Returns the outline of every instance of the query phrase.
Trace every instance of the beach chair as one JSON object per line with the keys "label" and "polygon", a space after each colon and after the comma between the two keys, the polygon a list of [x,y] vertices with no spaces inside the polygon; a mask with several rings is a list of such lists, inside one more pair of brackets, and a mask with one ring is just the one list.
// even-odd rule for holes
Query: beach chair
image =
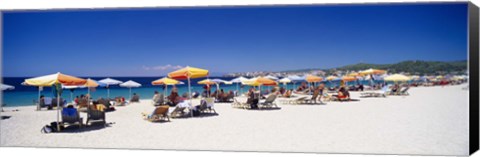
{"label": "beach chair", "polygon": [[183,111],[187,108],[186,107],[182,107],[176,106],[172,112],[170,113],[170,117],[175,118],[181,117],[183,116],[185,112]]}
{"label": "beach chair", "polygon": [[87,111],[87,119],[86,124],[89,125],[89,122],[94,121],[99,121],[103,123],[103,125],[106,125],[106,119],[105,112],[98,110],[89,108]]}
{"label": "beach chair", "polygon": [[290,100],[285,103],[289,104],[299,104],[305,102],[306,99],[307,101],[307,97],[305,96],[297,98],[296,99]]}
{"label": "beach chair", "polygon": [[411,89],[407,86],[408,87],[404,87],[400,90],[398,90],[400,91],[396,94],[404,96],[409,95],[408,90]]}
{"label": "beach chair", "polygon": [[361,93],[361,97],[386,97],[391,91],[389,87],[390,86],[385,86],[379,91],[375,91],[363,92]]}
{"label": "beach chair", "polygon": [[261,102],[259,107],[272,108],[274,105],[276,109],[277,107],[278,109],[277,103],[276,105],[275,101],[277,97],[277,95],[275,94],[271,94],[271,96],[270,94],[262,104]]}
{"label": "beach chair", "polygon": [[152,100],[152,104],[155,106],[160,106],[165,104],[166,102],[165,103],[165,98],[163,94],[159,94],[161,95],[157,98],[158,99]]}
{"label": "beach chair", "polygon": [[309,99],[305,99],[303,102],[299,101],[300,102],[304,104],[316,104],[317,103],[317,99],[320,93],[319,93],[312,95],[313,96]]}
{"label": "beach chair", "polygon": [[249,109],[250,107],[250,106],[246,101],[245,103],[243,102],[238,101],[236,98],[233,98],[234,102],[233,100],[232,107],[236,108]]}
{"label": "beach chair", "polygon": [[162,106],[156,107],[152,114],[148,116],[146,115],[144,115],[145,119],[151,122],[159,121],[164,120],[170,121],[170,118],[168,114],[169,108],[169,106],[168,105],[164,105]]}
{"label": "beach chair", "polygon": [[212,111],[214,112],[212,113],[216,113],[216,112],[214,108],[214,102],[215,102],[214,98],[207,98],[205,99],[206,103],[207,111],[213,112]]}
{"label": "beach chair", "polygon": [[79,125],[79,127],[83,127],[83,118],[81,118],[78,112],[77,110],[77,113],[75,115],[71,115],[63,114],[62,112],[62,123],[61,123],[63,126],[68,125]]}

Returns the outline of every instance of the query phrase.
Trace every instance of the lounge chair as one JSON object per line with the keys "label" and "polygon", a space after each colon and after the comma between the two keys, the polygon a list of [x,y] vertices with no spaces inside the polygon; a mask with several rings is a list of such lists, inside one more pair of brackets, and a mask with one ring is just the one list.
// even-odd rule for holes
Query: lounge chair
{"label": "lounge chair", "polygon": [[86,123],[88,126],[89,122],[94,121],[100,121],[104,124],[102,125],[106,125],[106,119],[105,112],[91,108],[90,107],[87,111],[87,119]]}
{"label": "lounge chair", "polygon": [[205,99],[206,103],[206,108],[207,106],[206,110],[203,111],[206,111],[217,113],[216,112],[214,108],[214,100],[215,102],[214,98],[207,98]]}
{"label": "lounge chair", "polygon": [[[317,104],[317,99],[320,94],[321,93],[314,93],[310,99],[303,100],[305,101],[302,103],[309,104]],[[320,103],[322,103],[321,100]]]}
{"label": "lounge chair", "polygon": [[245,103],[239,101],[235,98],[233,98],[234,102],[233,100],[232,107],[237,108],[241,108],[245,109],[250,108],[250,105],[249,104],[245,102]]}
{"label": "lounge chair", "polygon": [[60,123],[64,126],[68,124],[69,125],[79,125],[79,127],[83,127],[83,118],[81,118],[77,110],[76,114],[72,115],[69,115],[62,113],[62,123]]}
{"label": "lounge chair", "polygon": [[281,102],[284,104],[299,104],[305,102],[306,99],[307,101],[307,97],[305,96],[301,97],[298,97],[300,98],[285,100]]}
{"label": "lounge chair", "polygon": [[275,94],[271,94],[271,96],[270,94],[262,104],[261,102],[259,107],[272,108],[274,105],[276,109],[277,107],[278,109],[277,103],[276,105],[275,101],[277,97],[277,95]]}
{"label": "lounge chair", "polygon": [[159,94],[161,95],[157,98],[158,99],[152,100],[152,104],[155,106],[158,106],[166,104],[164,95],[163,94]]}
{"label": "lounge chair", "polygon": [[48,108],[46,109],[51,110],[53,108],[52,103],[53,99],[52,101],[52,98],[48,97],[44,97],[43,101],[39,101],[33,100],[34,104],[37,104],[37,111],[42,109],[43,108]]}
{"label": "lounge chair", "polygon": [[389,87],[390,86],[385,86],[379,91],[375,91],[363,92],[361,93],[361,97],[386,97],[391,91]]}
{"label": "lounge chair", "polygon": [[187,108],[186,107],[182,107],[176,106],[172,112],[170,113],[170,117],[175,118],[181,117],[183,116],[185,112],[183,111]]}
{"label": "lounge chair", "polygon": [[167,121],[170,121],[170,118],[168,114],[169,108],[169,106],[168,105],[164,105],[162,106],[156,107],[152,114],[150,115],[146,115],[144,114],[146,120],[153,122],[158,121],[164,120],[167,119]]}
{"label": "lounge chair", "polygon": [[400,91],[395,94],[400,95],[406,96],[404,95],[409,95],[408,90],[411,88],[407,87],[402,88],[401,90],[398,90]]}

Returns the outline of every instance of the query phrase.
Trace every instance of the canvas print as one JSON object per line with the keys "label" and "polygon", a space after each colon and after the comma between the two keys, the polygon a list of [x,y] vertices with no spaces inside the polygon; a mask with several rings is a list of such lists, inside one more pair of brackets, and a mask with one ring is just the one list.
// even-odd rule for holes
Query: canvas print
{"label": "canvas print", "polygon": [[468,8],[468,3],[366,4],[193,7],[177,7],[122,9],[44,10],[2,11],[2,108],[0,126],[0,143],[2,147],[102,148],[282,152],[399,154],[420,155],[469,155],[469,135]]}

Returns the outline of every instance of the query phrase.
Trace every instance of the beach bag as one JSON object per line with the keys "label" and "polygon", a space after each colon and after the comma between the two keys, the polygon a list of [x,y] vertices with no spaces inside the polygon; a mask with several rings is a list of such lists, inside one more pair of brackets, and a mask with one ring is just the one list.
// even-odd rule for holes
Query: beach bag
{"label": "beach bag", "polygon": [[196,117],[200,116],[200,111],[198,110],[192,110],[192,113],[194,117]]}
{"label": "beach bag", "polygon": [[46,133],[51,133],[53,131],[50,125],[46,125],[41,129],[41,133],[48,134]]}

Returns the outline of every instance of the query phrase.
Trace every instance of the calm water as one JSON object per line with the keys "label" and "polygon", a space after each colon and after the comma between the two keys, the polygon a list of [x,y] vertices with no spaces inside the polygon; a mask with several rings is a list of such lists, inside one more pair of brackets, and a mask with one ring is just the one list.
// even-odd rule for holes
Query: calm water
{"label": "calm water", "polygon": [[[7,104],[7,106],[25,106],[34,105],[33,100],[38,99],[38,93],[39,95],[38,87],[26,86],[22,86],[21,83],[27,78],[12,77],[3,78],[4,83],[6,84],[15,86],[15,90],[3,91],[3,104]],[[132,93],[138,93],[142,99],[149,99],[153,97],[154,91],[164,92],[163,86],[155,86],[151,85],[151,81],[158,79],[158,77],[116,77],[112,79],[123,81],[133,80],[143,85],[139,88],[132,88]],[[82,88],[73,90],[65,89],[63,90],[62,97],[68,101],[72,101],[71,96],[74,97],[88,92],[86,88]],[[129,89],[117,86],[110,86],[110,97],[123,96],[127,99],[129,96]],[[107,89],[104,87],[99,87],[90,93],[94,99],[102,97],[107,98]],[[206,78],[201,78],[199,79],[192,79],[192,92],[203,92],[203,86],[196,83]],[[49,97],[54,97],[56,96],[51,87],[44,87],[40,94]],[[228,85],[220,84],[220,88],[224,90],[224,91],[237,90],[237,84]],[[188,86],[186,80],[184,85],[177,85],[180,94],[188,92]],[[324,83],[328,86],[335,86],[340,84],[340,81],[328,81]],[[238,85],[238,90],[244,92],[246,91],[251,87]],[[359,83],[364,84],[369,84],[369,81],[361,81],[357,82],[348,82],[347,84],[351,85]],[[280,86],[290,89],[294,88],[294,84],[290,83],[286,85],[280,84]],[[234,78],[228,77],[214,77],[228,81]],[[172,87],[168,86],[167,92],[170,92]],[[98,80],[105,79],[92,77],[92,79]],[[262,89],[268,89],[272,87],[262,87]],[[296,83],[295,85],[297,88],[300,83]],[[212,93],[213,91],[214,87],[212,87]]]}

